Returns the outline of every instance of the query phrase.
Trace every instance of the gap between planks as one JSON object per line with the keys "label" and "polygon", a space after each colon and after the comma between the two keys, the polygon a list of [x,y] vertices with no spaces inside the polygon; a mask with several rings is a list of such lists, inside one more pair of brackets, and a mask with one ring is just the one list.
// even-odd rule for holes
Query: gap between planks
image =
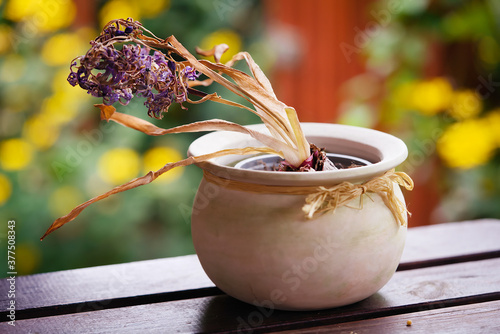
{"label": "gap between planks", "polygon": [[463,255],[434,259],[418,261],[414,261],[410,262],[400,263],[396,271],[403,271],[417,269],[425,268],[444,265],[476,261],[491,259],[496,258],[500,258],[500,250],[496,250],[494,251],[484,252],[480,253]]}
{"label": "gap between planks", "polygon": [[[500,301],[500,292],[493,292],[479,295],[453,298],[429,302],[427,302],[371,310],[342,313],[336,313],[315,318],[307,318],[283,324],[271,324],[252,328],[253,333],[267,333],[273,331],[283,331],[297,329],[313,328],[315,327],[340,324],[357,321],[374,319],[391,316],[396,316],[411,313],[422,312],[453,307],[471,305],[489,302]],[[231,333],[234,331],[229,331],[226,333]]]}
{"label": "gap between planks", "polygon": [[[21,320],[60,315],[102,310],[140,305],[182,300],[206,297],[215,296],[224,294],[221,290],[216,287],[203,288],[170,292],[136,296],[122,297],[100,300],[81,302],[66,304],[24,309],[16,311],[16,321]],[[10,320],[7,317],[8,311],[0,312],[1,322],[6,322]]]}

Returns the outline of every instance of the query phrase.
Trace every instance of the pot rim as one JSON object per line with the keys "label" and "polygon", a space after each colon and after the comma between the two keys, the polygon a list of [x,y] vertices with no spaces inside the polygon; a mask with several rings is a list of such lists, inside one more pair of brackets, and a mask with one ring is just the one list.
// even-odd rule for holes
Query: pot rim
{"label": "pot rim", "polygon": [[[371,161],[371,165],[341,170],[303,173],[251,170],[232,167],[235,163],[254,155],[234,155],[217,158],[196,164],[202,169],[223,178],[251,183],[272,185],[295,186],[307,186],[334,185],[344,181],[356,183],[368,180],[400,165],[408,157],[408,151],[404,142],[395,136],[376,130],[361,127],[328,123],[312,123],[306,122],[301,124],[305,135],[309,142],[323,148],[328,152],[350,155]],[[241,148],[249,146],[263,146],[261,143],[246,134],[227,131],[219,131],[206,134],[193,141],[189,147],[188,156],[196,156],[230,148]],[[265,133],[269,133],[264,124],[248,125],[248,127]]]}

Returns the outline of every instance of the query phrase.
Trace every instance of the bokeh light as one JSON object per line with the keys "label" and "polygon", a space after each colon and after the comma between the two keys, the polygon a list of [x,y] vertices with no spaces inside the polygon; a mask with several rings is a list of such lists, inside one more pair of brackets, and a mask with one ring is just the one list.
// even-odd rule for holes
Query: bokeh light
{"label": "bokeh light", "polygon": [[489,161],[493,154],[496,147],[494,137],[486,121],[484,120],[471,119],[456,123],[447,128],[437,144],[437,150],[440,156],[449,167],[455,168],[468,169],[482,165]]}
{"label": "bokeh light", "polygon": [[452,96],[452,101],[448,113],[454,118],[458,120],[462,120],[474,117],[480,113],[482,109],[482,101],[478,95],[478,94],[471,90],[463,90],[455,92]]}
{"label": "bokeh light", "polygon": [[24,123],[23,135],[37,148],[43,150],[47,149],[53,145],[59,137],[59,130],[57,126],[53,123],[51,118],[43,114],[33,116]]}
{"label": "bokeh light", "polygon": [[8,139],[0,142],[0,165],[4,170],[8,171],[12,171],[21,170],[27,167],[31,163],[33,159],[34,151],[33,147],[30,143],[23,139],[14,138],[12,139]]}
{"label": "bokeh light", "polygon": [[42,60],[47,64],[53,66],[67,66],[75,58],[75,54],[80,54],[85,53],[88,45],[88,41],[82,39],[78,33],[61,33],[50,37],[44,45],[41,52]]}
{"label": "bokeh light", "polygon": [[47,116],[46,119],[49,124],[61,125],[73,119],[76,115],[78,111],[78,107],[81,102],[72,95],[65,92],[56,92],[56,93],[46,98],[42,101],[41,108],[41,114]]}
{"label": "bokeh light", "polygon": [[11,29],[8,25],[2,24],[0,24],[0,55],[7,53],[10,49],[11,45],[11,40],[10,42],[12,31],[12,27]]}
{"label": "bokeh light", "polygon": [[76,8],[74,3],[70,0],[57,1],[47,0],[9,0],[6,4],[5,13],[4,11],[5,18],[13,21],[22,22],[28,26],[27,30],[45,32],[52,32],[62,28],[68,27],[73,21],[76,13]]}
{"label": "bokeh light", "polygon": [[52,214],[57,217],[66,215],[68,213],[76,206],[83,202],[84,198],[80,190],[73,186],[69,185],[65,185],[57,188],[52,193],[49,198],[49,208]]}
{"label": "bokeh light", "polygon": [[200,44],[200,48],[204,50],[208,50],[212,49],[215,45],[222,44],[227,44],[229,47],[228,51],[225,52],[221,58],[220,62],[224,63],[228,61],[236,54],[241,51],[241,47],[242,43],[240,36],[234,31],[227,29],[222,29],[211,33],[204,37]]}
{"label": "bokeh light", "polygon": [[453,89],[450,83],[445,78],[436,78],[415,83],[412,89],[410,97],[410,105],[417,110],[426,115],[433,115],[444,110],[449,107],[453,93]]}
{"label": "bokeh light", "polygon": [[99,176],[106,182],[113,185],[118,185],[129,181],[137,176],[140,170],[140,159],[138,153],[134,150],[127,148],[114,148],[104,153],[99,160],[98,166]]}
{"label": "bokeh light", "polygon": [[[144,154],[143,163],[144,169],[143,167],[144,174],[150,171],[155,171],[163,167],[166,163],[179,161],[183,159],[183,157],[179,151],[173,148],[165,146],[161,146],[157,147],[154,147],[148,150]],[[171,182],[177,179],[183,174],[184,168],[175,168],[158,177],[156,182],[167,183]]]}
{"label": "bokeh light", "polygon": [[500,147],[500,109],[498,109],[491,111],[486,117],[486,121],[488,125],[489,129],[489,131],[493,136],[495,140],[497,147]]}
{"label": "bokeh light", "polygon": [[5,174],[0,174],[0,206],[2,205],[10,198],[12,190],[12,186],[10,181]]}
{"label": "bokeh light", "polygon": [[170,0],[135,0],[139,7],[140,12],[142,17],[149,18],[154,17],[164,11],[168,9],[170,5]]}
{"label": "bokeh light", "polygon": [[140,21],[141,19],[140,7],[137,2],[133,1],[125,0],[112,0],[104,4],[99,14],[100,22],[100,26],[102,27],[111,20],[119,18],[125,18],[132,17],[136,20]]}
{"label": "bokeh light", "polygon": [[26,275],[34,273],[38,267],[40,263],[40,249],[33,244],[27,242],[23,242],[16,245],[16,271],[21,275]]}

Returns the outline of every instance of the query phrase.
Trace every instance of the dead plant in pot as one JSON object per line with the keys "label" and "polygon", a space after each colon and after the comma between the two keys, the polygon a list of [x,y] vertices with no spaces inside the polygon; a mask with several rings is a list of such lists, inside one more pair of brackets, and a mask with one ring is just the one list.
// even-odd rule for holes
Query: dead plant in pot
{"label": "dead plant in pot", "polygon": [[[54,221],[42,238],[74,219],[88,206],[109,196],[147,184],[173,168],[196,164],[205,171],[193,206],[192,231],[194,245],[205,271],[218,287],[232,296],[250,303],[266,304],[274,308],[299,310],[327,308],[355,302],[372,295],[388,281],[396,269],[403,249],[407,222],[407,211],[399,185],[411,190],[413,183],[406,174],[393,170],[406,159],[407,149],[403,142],[393,136],[373,130],[332,124],[300,123],[295,110],[277,99],[267,78],[248,53],[240,52],[225,64],[220,63],[220,57],[227,49],[227,44],[216,45],[210,50],[196,50],[199,55],[213,57],[214,61],[196,59],[174,36],[163,39],[157,37],[131,18],[109,21],[86,54],[76,58],[71,64],[68,80],[71,85],[79,86],[95,97],[102,98],[102,104],[96,104],[103,120],[112,121],[152,136],[186,132],[213,131],[192,142],[186,159],[166,164],[161,168],[121,185],[74,208],[70,213]],[[168,129],[162,129],[145,120],[116,111],[112,105],[117,102],[126,106],[134,96],[143,97],[150,117],[162,118],[172,103],[185,104],[212,101],[247,110],[260,117],[262,125],[245,126],[219,119],[206,120]],[[198,88],[218,84],[248,101],[253,108],[226,99],[215,93],[208,94]],[[232,67],[237,61],[245,61],[249,69],[248,74]],[[245,158],[261,160],[257,167]],[[334,159],[328,159],[327,151],[333,154]]]}

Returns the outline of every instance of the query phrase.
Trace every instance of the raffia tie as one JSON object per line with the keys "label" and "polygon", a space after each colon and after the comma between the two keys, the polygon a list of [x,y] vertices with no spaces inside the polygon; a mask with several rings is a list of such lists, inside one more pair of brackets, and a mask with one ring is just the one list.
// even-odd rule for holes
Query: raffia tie
{"label": "raffia tie", "polygon": [[379,195],[391,212],[398,223],[402,226],[406,225],[405,214],[410,214],[405,206],[397,197],[394,192],[393,182],[404,187],[408,190],[412,190],[414,185],[412,180],[405,172],[397,172],[393,169],[380,176],[372,179],[362,184],[353,184],[349,182],[344,182],[331,188],[319,187],[317,192],[309,195],[306,199],[306,203],[303,207],[304,212],[308,218],[312,218],[316,214],[335,211],[336,208],[344,206],[356,198],[360,197],[360,208],[362,208],[362,195],[371,192]]}
{"label": "raffia tie", "polygon": [[379,195],[391,212],[398,223],[402,226],[406,226],[406,221],[405,216],[410,214],[405,206],[397,197],[394,192],[394,182],[408,190],[412,190],[414,185],[413,181],[405,172],[397,172],[393,169],[362,184],[355,184],[348,182],[344,182],[329,188],[321,186],[281,186],[263,185],[225,179],[204,171],[204,177],[207,181],[229,189],[259,193],[298,195],[307,195],[304,205],[302,209],[308,219],[312,219],[314,216],[328,212],[333,212],[340,207],[345,206],[353,200],[359,197],[360,201],[359,209],[362,208],[363,195],[365,194],[370,198],[369,193],[374,193]]}

